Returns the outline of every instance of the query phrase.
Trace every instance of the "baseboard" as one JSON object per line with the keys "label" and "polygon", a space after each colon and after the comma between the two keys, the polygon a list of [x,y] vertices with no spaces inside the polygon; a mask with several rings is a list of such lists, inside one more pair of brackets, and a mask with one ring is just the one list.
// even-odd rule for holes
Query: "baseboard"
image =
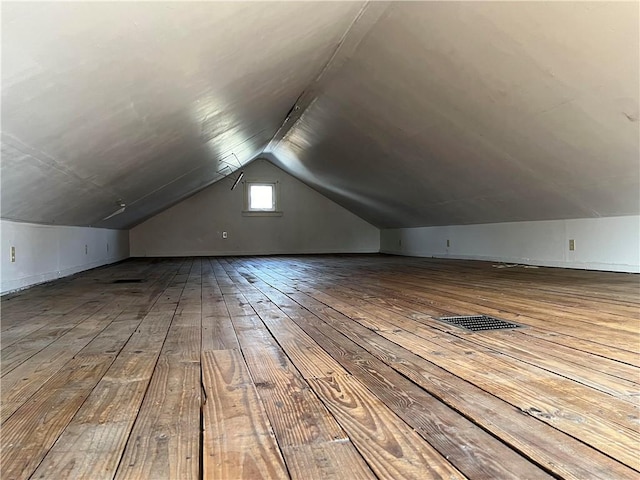
{"label": "baseboard", "polygon": [[131,257],[136,258],[153,257],[205,257],[228,256],[255,256],[278,255],[310,255],[333,254],[376,254],[380,251],[367,249],[363,250],[354,250],[334,249],[314,250],[284,251],[236,251],[206,251],[174,252],[170,251],[164,252],[159,252],[140,254],[132,253]]}
{"label": "baseboard", "polygon": [[634,265],[612,264],[593,262],[570,262],[547,260],[539,260],[527,258],[508,257],[473,255],[452,255],[430,254],[392,250],[381,250],[380,253],[392,255],[415,257],[463,260],[470,260],[487,261],[547,267],[587,270],[604,271],[627,273],[640,273],[640,266]]}
{"label": "baseboard", "polygon": [[67,268],[59,271],[47,272],[2,282],[0,296],[7,295],[39,285],[70,276],[78,273],[121,262],[130,257],[121,258],[113,257],[110,259],[92,262],[85,264]]}

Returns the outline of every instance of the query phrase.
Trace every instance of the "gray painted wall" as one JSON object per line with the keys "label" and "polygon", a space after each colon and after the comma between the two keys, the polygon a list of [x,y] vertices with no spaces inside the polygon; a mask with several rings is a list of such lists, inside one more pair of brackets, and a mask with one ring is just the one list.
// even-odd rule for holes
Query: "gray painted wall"
{"label": "gray painted wall", "polygon": [[[5,293],[55,279],[128,258],[129,254],[128,231],[82,227],[58,226],[23,223],[0,220],[2,254],[1,259],[1,293]],[[11,246],[15,247],[15,262],[11,262]]]}
{"label": "gray painted wall", "polygon": [[[381,249],[383,253],[444,258],[473,259],[573,268],[631,272],[640,272],[640,216],[598,218],[471,225],[394,229],[381,230]],[[574,250],[569,250],[569,240],[574,240]]]}
{"label": "gray painted wall", "polygon": [[[378,252],[380,235],[378,229],[312,189],[262,158],[254,162],[246,168],[243,181],[279,181],[279,209],[283,212],[282,216],[243,216],[244,202],[244,189],[241,183],[234,191],[230,190],[235,174],[151,218],[130,230],[131,256],[177,256],[323,253],[363,253]],[[228,232],[228,239],[221,238],[224,231]]]}

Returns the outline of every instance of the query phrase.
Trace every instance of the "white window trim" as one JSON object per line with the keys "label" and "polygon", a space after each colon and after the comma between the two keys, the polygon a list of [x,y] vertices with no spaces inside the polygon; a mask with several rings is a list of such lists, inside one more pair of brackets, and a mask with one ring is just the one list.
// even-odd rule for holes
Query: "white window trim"
{"label": "white window trim", "polygon": [[[244,195],[244,208],[242,212],[243,216],[263,217],[268,216],[282,216],[283,212],[279,210],[279,182],[277,181],[257,179],[248,179],[243,181]],[[274,198],[274,210],[251,210],[249,207],[249,194],[251,185],[268,185],[273,186]]]}

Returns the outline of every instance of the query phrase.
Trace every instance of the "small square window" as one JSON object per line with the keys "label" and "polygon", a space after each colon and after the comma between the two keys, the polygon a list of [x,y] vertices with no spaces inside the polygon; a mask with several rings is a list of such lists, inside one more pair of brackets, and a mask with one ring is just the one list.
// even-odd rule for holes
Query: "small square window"
{"label": "small square window", "polygon": [[272,184],[249,184],[248,195],[248,211],[276,211],[275,198],[275,186]]}
{"label": "small square window", "polygon": [[244,181],[244,205],[243,216],[256,217],[281,217],[283,214],[279,209],[279,181],[249,181]]}

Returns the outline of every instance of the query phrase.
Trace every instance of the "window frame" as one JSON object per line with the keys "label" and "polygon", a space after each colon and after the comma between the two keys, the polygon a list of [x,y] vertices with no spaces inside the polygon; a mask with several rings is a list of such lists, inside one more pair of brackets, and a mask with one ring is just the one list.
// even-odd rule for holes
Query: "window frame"
{"label": "window frame", "polygon": [[[258,179],[248,179],[243,182],[244,190],[244,208],[242,214],[245,216],[282,216],[282,213],[279,209],[279,182],[277,181]],[[252,186],[271,186],[273,189],[273,209],[268,210],[262,209],[250,209],[250,194]]]}

